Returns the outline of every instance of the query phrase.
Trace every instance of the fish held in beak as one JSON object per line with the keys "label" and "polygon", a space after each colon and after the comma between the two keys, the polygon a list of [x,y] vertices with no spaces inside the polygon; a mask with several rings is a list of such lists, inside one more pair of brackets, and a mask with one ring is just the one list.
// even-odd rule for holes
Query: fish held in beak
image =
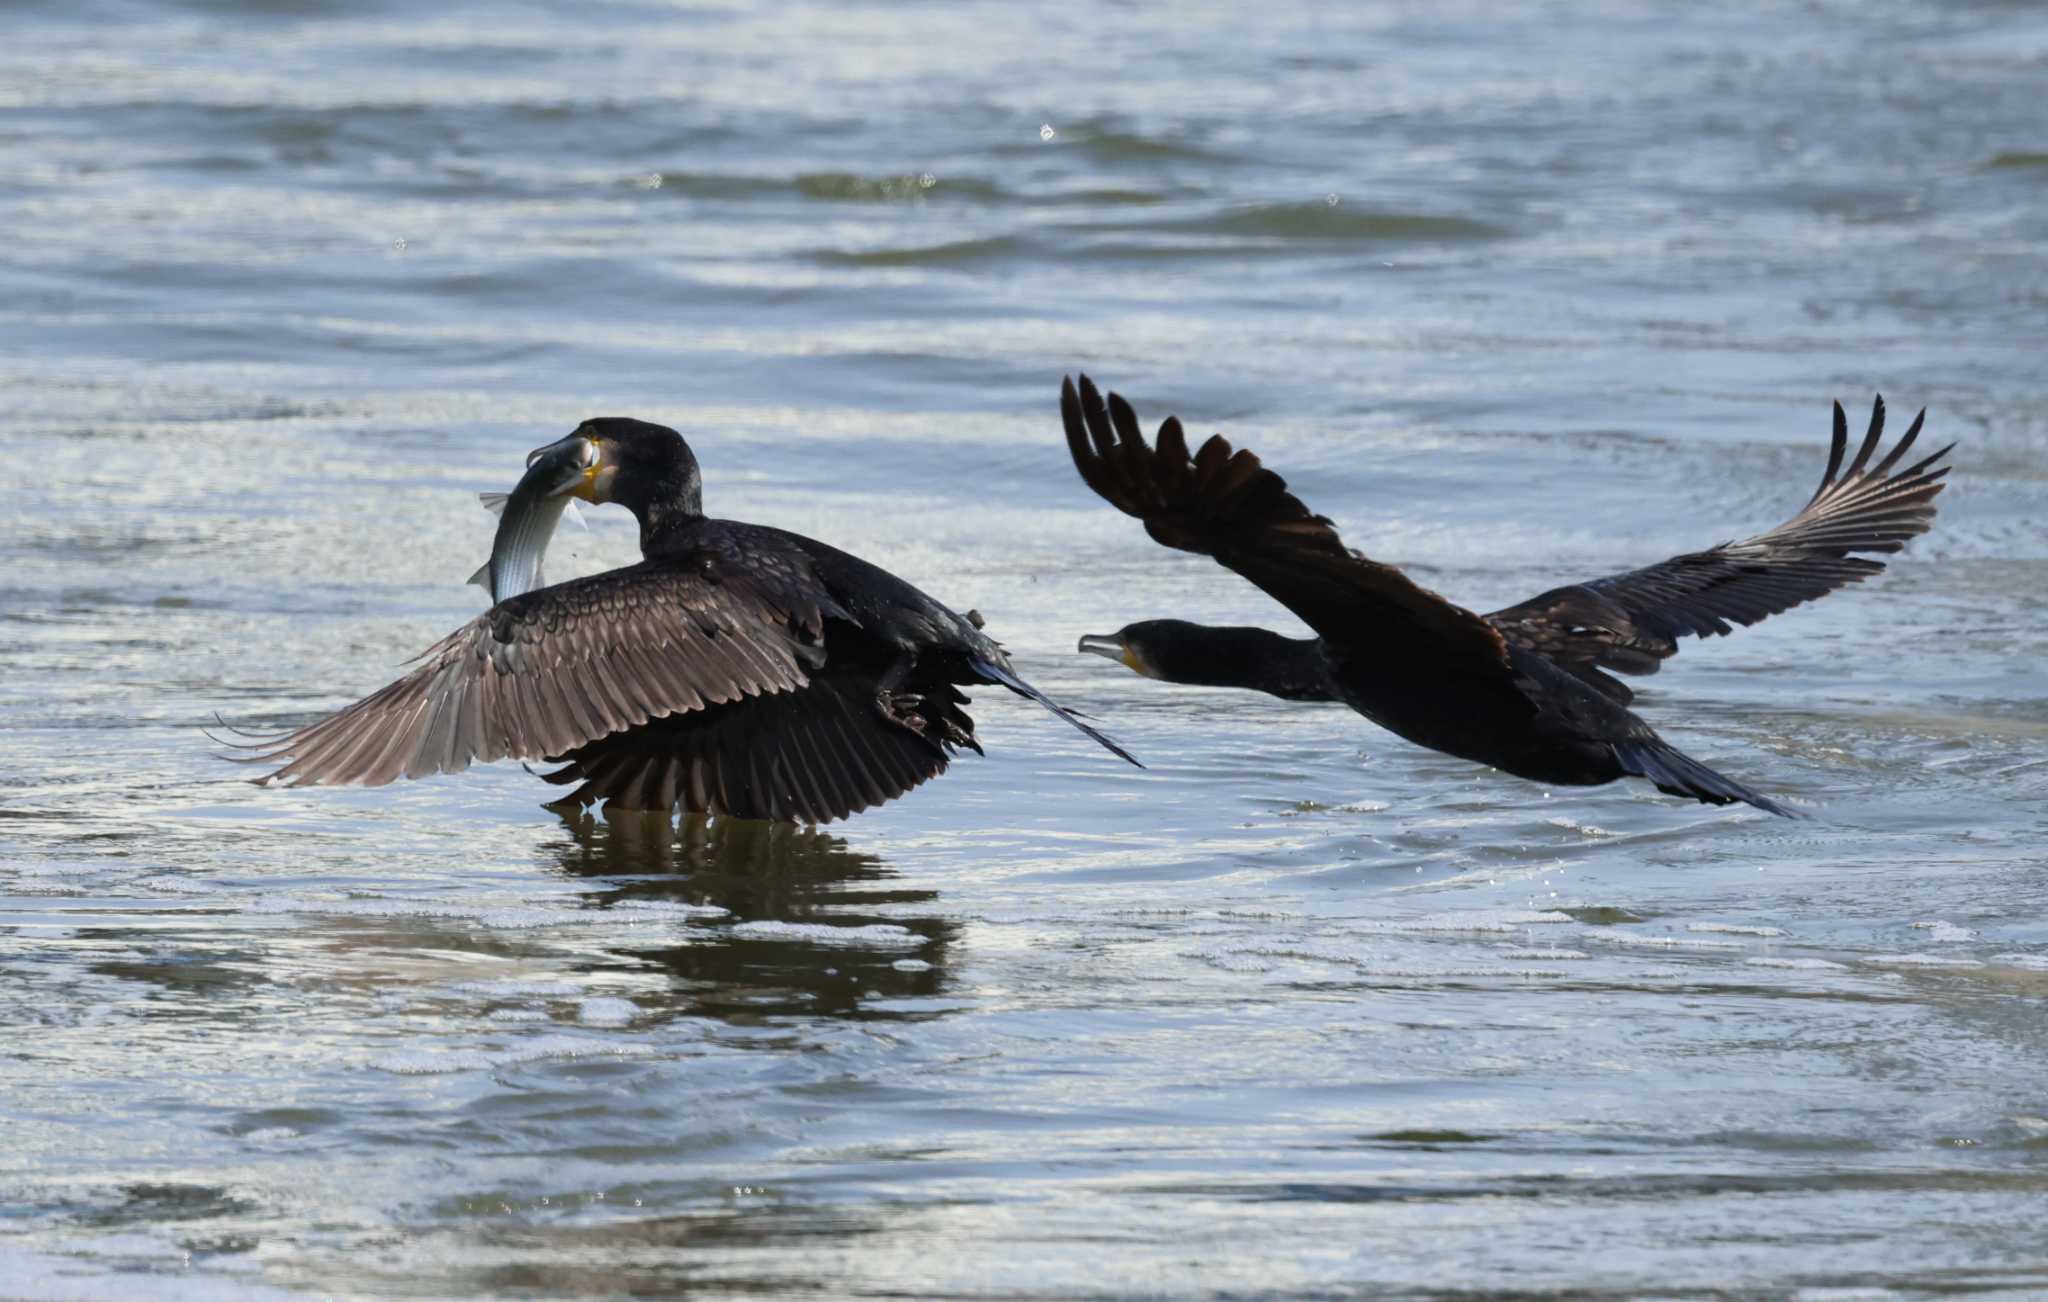
{"label": "fish held in beak", "polygon": [[527,459],[527,471],[515,493],[529,488],[540,497],[564,495],[595,503],[607,500],[607,495],[600,495],[600,487],[607,487],[610,478],[600,442],[579,433],[530,452]]}
{"label": "fish held in beak", "polygon": [[[470,580],[488,588],[495,604],[546,585],[541,563],[565,510],[573,510],[572,498],[602,501],[591,493],[598,480],[602,458],[597,442],[576,434],[529,453],[525,475],[495,510],[500,517],[490,559]],[[493,505],[491,495],[483,495],[487,508]]]}

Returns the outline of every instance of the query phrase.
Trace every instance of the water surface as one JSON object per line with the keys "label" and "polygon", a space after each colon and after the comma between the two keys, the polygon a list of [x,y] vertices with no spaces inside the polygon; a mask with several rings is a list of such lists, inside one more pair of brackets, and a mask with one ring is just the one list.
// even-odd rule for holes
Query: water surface
{"label": "water surface", "polygon": [[[2048,1290],[2048,921],[2048,682],[2036,650],[2047,618],[2048,18],[2015,4],[1813,4],[1737,15],[1684,6],[1192,6],[442,7],[112,0],[0,10],[0,460],[15,472],[0,538],[0,1296],[559,1295],[1899,1296]],[[599,413],[671,422],[698,448],[712,510],[821,535],[987,617],[1030,678],[1097,717],[1151,766],[1128,770],[1021,701],[976,702],[989,754],[889,808],[825,830],[558,819],[516,765],[369,792],[253,790],[196,731],[216,711],[264,726],[342,705],[481,606],[466,577],[492,534],[473,493],[512,484],[524,453]],[[1814,816],[1798,824],[1677,803],[1638,786],[1550,791],[1405,745],[1343,710],[1153,684],[1071,651],[1077,636],[1160,615],[1293,628],[1258,592],[1094,502],[1067,465],[1054,410],[1060,375],[1084,367],[1140,405],[1254,445],[1360,547],[1479,609],[1769,525],[1802,503],[1823,465],[1828,401],[1931,408],[1930,433],[1962,442],[1938,527],[1877,582],[1729,639],[1691,647],[1642,694],[1641,711],[1691,754]],[[592,572],[633,555],[631,521],[605,510],[561,538],[550,573]]]}

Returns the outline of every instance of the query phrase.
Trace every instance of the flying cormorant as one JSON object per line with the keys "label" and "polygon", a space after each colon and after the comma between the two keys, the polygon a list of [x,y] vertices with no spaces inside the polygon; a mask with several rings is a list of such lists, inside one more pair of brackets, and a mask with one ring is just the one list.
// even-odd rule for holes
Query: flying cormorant
{"label": "flying cormorant", "polygon": [[1320,636],[1302,640],[1255,628],[1216,628],[1175,620],[1135,622],[1114,635],[1084,637],[1079,649],[1113,658],[1146,676],[1176,682],[1255,689],[1291,700],[1342,701],[1377,724],[1417,744],[1549,784],[1598,785],[1626,776],[1645,777],[1663,791],[1715,805],[1741,801],[1779,815],[1782,807],[1678,752],[1627,708],[1633,692],[1609,673],[1653,674],[1685,635],[1721,635],[1880,572],[1884,564],[1853,552],[1895,552],[1931,525],[1949,447],[1894,473],[1920,431],[1925,411],[1874,466],[1885,416],[1880,397],[1862,445],[1844,470],[1848,425],[1836,404],[1831,455],[1819,488],[1797,516],[1761,535],[1546,593],[1482,617],[1420,587],[1397,569],[1348,550],[1331,521],[1309,511],[1255,455],[1214,435],[1191,456],[1179,420],[1168,418],[1148,445],[1130,405],[1113,392],[1106,401],[1085,375],[1062,386],[1062,410],[1072,459],[1086,484],[1167,546],[1210,556],[1280,601]]}
{"label": "flying cormorant", "polygon": [[944,771],[957,748],[980,749],[960,686],[992,683],[1034,700],[1127,761],[1128,753],[1015,675],[1005,652],[978,626],[905,581],[832,546],[782,529],[705,517],[698,461],[673,429],[630,418],[586,420],[569,438],[533,453],[530,466],[561,466],[562,489],[592,503],[617,502],[638,519],[643,559],[637,564],[525,593],[496,604],[430,648],[406,676],[326,718],[252,748],[251,761],[290,761],[263,780],[291,784],[384,784],[507,757],[564,763],[547,781],[579,784],[568,802],[823,823],[890,800]]}

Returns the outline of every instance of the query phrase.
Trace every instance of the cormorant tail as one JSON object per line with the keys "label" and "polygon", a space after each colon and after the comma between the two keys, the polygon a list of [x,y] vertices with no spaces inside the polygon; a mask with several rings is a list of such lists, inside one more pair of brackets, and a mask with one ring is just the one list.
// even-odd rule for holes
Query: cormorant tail
{"label": "cormorant tail", "polygon": [[1119,757],[1139,768],[1146,767],[1110,738],[1007,669],[985,660],[975,659],[970,662],[970,667],[985,678],[1037,703]]}
{"label": "cormorant tail", "polygon": [[1612,743],[1612,753],[1627,773],[1648,779],[1660,790],[1673,795],[1690,797],[1705,803],[1720,805],[1741,802],[1781,817],[1798,818],[1794,812],[1695,761],[1661,740],[1655,738],[1645,741],[1634,740]]}

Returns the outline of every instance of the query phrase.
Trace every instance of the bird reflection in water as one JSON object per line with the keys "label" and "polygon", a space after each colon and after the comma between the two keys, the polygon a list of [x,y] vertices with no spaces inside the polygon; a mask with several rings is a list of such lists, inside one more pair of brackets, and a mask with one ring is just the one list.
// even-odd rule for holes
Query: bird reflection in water
{"label": "bird reflection in water", "polygon": [[[945,1011],[898,1005],[940,994],[957,922],[905,913],[902,906],[935,903],[937,891],[889,887],[894,871],[873,854],[852,850],[841,837],[787,823],[613,812],[603,819],[581,811],[560,811],[568,839],[550,845],[568,875],[611,880],[586,894],[597,908],[632,901],[676,902],[725,909],[730,919],[677,925],[675,945],[612,951],[636,967],[651,964],[670,971],[684,997],[677,1011],[742,1024],[786,1016],[825,1016],[877,1020],[915,1020]],[[828,941],[788,934],[750,935],[734,926],[755,921],[820,924],[847,930],[848,941]],[[880,924],[905,930],[910,936],[862,938],[854,929]]]}

